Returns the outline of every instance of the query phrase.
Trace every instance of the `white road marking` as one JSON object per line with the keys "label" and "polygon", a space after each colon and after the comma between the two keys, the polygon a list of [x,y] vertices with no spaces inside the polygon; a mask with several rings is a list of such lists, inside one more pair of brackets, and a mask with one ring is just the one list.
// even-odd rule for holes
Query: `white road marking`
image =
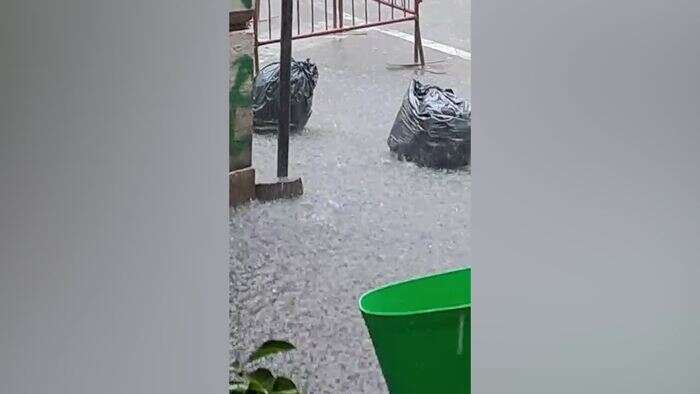
{"label": "white road marking", "polygon": [[[443,53],[461,58],[468,61],[471,61],[471,53],[445,44],[423,38],[422,41],[424,46]],[[410,42],[414,44],[414,35],[399,31],[388,29],[383,29],[379,27],[373,27],[367,29],[372,30]],[[344,19],[352,21],[352,14],[344,13]],[[362,24],[367,23],[362,19],[356,16],[355,19],[356,23]]]}

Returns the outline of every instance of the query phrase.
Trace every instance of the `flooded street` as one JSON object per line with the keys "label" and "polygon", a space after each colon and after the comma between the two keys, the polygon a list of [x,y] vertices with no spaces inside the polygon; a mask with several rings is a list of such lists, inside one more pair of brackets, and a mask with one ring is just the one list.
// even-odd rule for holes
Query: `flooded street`
{"label": "flooded street", "polygon": [[[434,170],[399,161],[389,153],[386,141],[404,94],[412,78],[454,89],[459,96],[470,98],[470,61],[426,47],[426,61],[439,61],[421,76],[411,69],[387,70],[387,63],[409,63],[412,59],[412,43],[374,30],[338,37],[324,37],[294,42],[294,57],[299,60],[308,58],[319,67],[319,80],[315,91],[313,113],[304,132],[290,137],[290,176],[303,178],[305,192],[300,199],[267,203],[253,202],[231,212],[231,353],[243,355],[268,338],[288,339],[299,349],[275,360],[275,367],[293,377],[304,393],[387,393],[358,305],[361,293],[388,282],[463,266],[470,264],[470,170]],[[259,182],[273,181],[276,168],[276,135],[254,136],[253,159]],[[445,43],[465,43],[439,34],[462,35],[440,27],[432,36],[430,26],[445,22],[424,18],[424,38]],[[263,63],[276,57],[276,45],[262,50]]]}

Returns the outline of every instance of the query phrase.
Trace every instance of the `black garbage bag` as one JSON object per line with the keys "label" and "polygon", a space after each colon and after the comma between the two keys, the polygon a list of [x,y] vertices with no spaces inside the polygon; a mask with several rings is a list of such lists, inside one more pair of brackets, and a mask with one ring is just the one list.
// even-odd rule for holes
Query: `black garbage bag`
{"label": "black garbage bag", "polygon": [[401,160],[413,161],[419,165],[437,168],[456,168],[465,166],[470,163],[471,139],[471,107],[468,101],[458,98],[451,89],[445,89],[413,80],[404,98],[388,139],[388,144],[391,151],[396,152]]}
{"label": "black garbage bag", "polygon": [[[254,119],[254,130],[258,133],[278,133],[279,105],[279,63],[272,63],[261,69],[253,82],[252,95]],[[308,60],[300,62],[292,60],[291,69],[290,92],[290,132],[295,132],[303,130],[312,112],[312,102],[314,90],[318,79],[318,71],[316,66]]]}

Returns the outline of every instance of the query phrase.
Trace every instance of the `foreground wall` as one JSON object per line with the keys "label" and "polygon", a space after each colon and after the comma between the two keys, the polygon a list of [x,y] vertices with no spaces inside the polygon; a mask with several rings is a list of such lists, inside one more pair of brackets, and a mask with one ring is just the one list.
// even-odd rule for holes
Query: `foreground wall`
{"label": "foreground wall", "polygon": [[229,196],[230,205],[235,206],[255,198],[255,172],[252,166],[252,138],[253,120],[251,91],[254,74],[254,62],[253,58],[254,44],[254,35],[247,22],[251,15],[249,8],[250,1],[233,0],[233,7],[237,9],[243,8],[244,10],[234,11],[229,13],[229,126],[229,181],[230,185]]}
{"label": "foreground wall", "polygon": [[230,109],[229,137],[230,171],[242,169],[251,165],[252,147],[251,149],[253,118],[251,104],[251,94],[253,75],[253,33],[249,30],[229,31],[230,55],[229,102]]}

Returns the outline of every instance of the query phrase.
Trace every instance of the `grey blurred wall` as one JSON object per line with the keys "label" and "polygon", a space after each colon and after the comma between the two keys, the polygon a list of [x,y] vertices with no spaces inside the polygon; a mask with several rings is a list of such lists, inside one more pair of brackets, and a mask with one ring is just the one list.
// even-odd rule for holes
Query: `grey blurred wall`
{"label": "grey blurred wall", "polygon": [[543,394],[622,393],[649,394],[671,393],[700,394],[700,267],[700,53],[700,2],[685,0],[652,1],[646,0],[544,0],[538,1],[494,0],[473,2],[473,257],[473,391],[478,394],[531,393]]}
{"label": "grey blurred wall", "polygon": [[[0,376],[1,393],[212,393],[225,391],[227,326],[226,211],[226,2],[76,0],[72,1],[11,1],[3,3],[0,19]],[[699,98],[698,3],[693,1],[537,1],[495,0],[473,4],[474,188],[474,281],[473,380],[475,393],[700,393],[698,340],[699,209],[698,108]]]}
{"label": "grey blurred wall", "polygon": [[0,17],[0,388],[2,394],[57,393],[143,394],[166,393],[223,393],[227,386],[227,55],[227,1],[127,0],[3,1]]}

